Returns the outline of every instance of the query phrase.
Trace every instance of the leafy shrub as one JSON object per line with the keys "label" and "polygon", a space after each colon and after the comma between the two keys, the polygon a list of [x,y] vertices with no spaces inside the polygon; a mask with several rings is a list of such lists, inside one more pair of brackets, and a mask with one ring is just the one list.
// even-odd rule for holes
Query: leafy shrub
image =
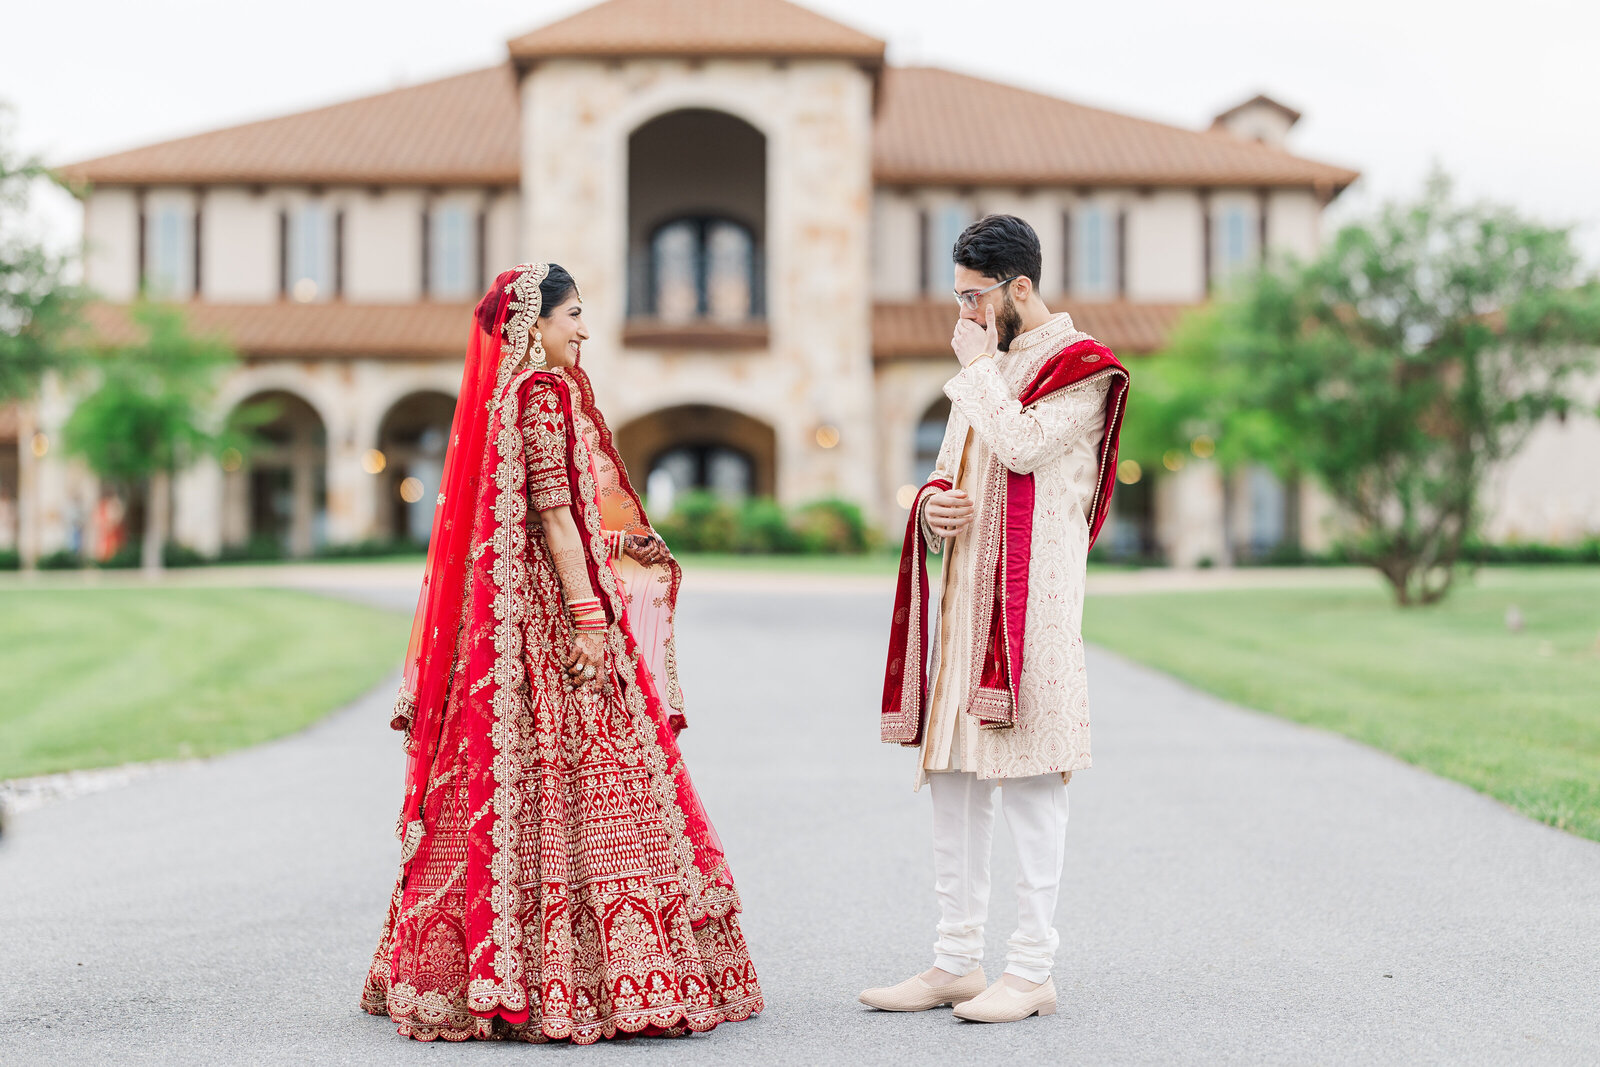
{"label": "leafy shrub", "polygon": [[780,505],[770,498],[752,498],[745,501],[737,516],[736,539],[738,552],[771,554],[800,552],[804,546],[802,537],[790,524],[789,519]]}
{"label": "leafy shrub", "polygon": [[15,570],[20,569],[20,553],[14,550],[0,550],[0,571]]}
{"label": "leafy shrub", "polygon": [[190,546],[176,543],[168,543],[163,550],[163,565],[170,568],[177,568],[209,565],[214,562],[213,558],[204,555]]}
{"label": "leafy shrub", "polygon": [[1600,564],[1600,537],[1592,537],[1575,544],[1556,545],[1519,542],[1496,544],[1474,541],[1467,543],[1462,549],[1462,559],[1479,564]]}
{"label": "leafy shrub", "polygon": [[806,551],[816,553],[845,554],[861,554],[870,547],[871,534],[859,507],[847,501],[831,498],[804,505],[795,512],[793,521]]}
{"label": "leafy shrub", "polygon": [[140,541],[125,541],[112,556],[105,560],[97,562],[97,566],[103,569],[127,569],[136,568],[140,566],[141,546]]}
{"label": "leafy shrub", "polygon": [[691,552],[730,552],[735,550],[738,540],[738,520],[733,508],[713,493],[698,490],[684,493],[677,497],[671,514],[655,524],[657,531],[674,550]]}
{"label": "leafy shrub", "polygon": [[849,502],[829,499],[808,504],[788,513],[771,498],[751,498],[736,506],[704,490],[681,494],[672,513],[655,522],[657,531],[674,551],[767,554],[808,553],[861,553],[870,547],[874,538],[859,508]]}
{"label": "leafy shrub", "polygon": [[224,545],[217,559],[222,562],[248,562],[277,560],[285,557],[286,553],[282,541],[271,535],[258,535],[243,545]]}
{"label": "leafy shrub", "polygon": [[[170,542],[163,547],[163,565],[167,567],[188,567],[208,565],[216,561],[185,545]],[[142,565],[142,542],[136,540],[124,543],[112,557],[95,565],[102,569],[135,569]]]}
{"label": "leafy shrub", "polygon": [[321,547],[316,554],[319,558],[348,559],[399,556],[413,556],[427,553],[427,542],[418,542],[408,538],[386,539],[374,538],[345,544],[328,544]]}
{"label": "leafy shrub", "polygon": [[77,552],[64,548],[40,557],[37,564],[38,568],[42,570],[64,570],[77,569],[83,567],[83,560]]}

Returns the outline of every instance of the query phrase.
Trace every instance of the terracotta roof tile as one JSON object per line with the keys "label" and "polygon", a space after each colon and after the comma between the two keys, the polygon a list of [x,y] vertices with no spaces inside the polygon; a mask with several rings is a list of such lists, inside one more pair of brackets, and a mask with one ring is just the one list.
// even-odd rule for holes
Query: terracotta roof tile
{"label": "terracotta roof tile", "polygon": [[[943,70],[889,68],[884,73],[873,147],[875,178],[883,184],[1032,185],[1305,185],[1335,193],[1358,177],[1352,170],[1307,160],[1221,132],[1181,129]],[[309,111],[130,150],[61,168],[67,178],[109,184],[208,183],[519,184],[521,170],[518,96],[510,63]],[[687,0],[668,8],[663,0],[612,0],[528,36],[543,48],[571,47],[606,26],[616,48],[678,48],[690,37],[727,49],[769,48],[843,50],[882,43],[781,0]],[[1027,114],[1027,120],[1001,126],[984,141],[949,134],[994,113]],[[674,12],[673,26],[595,16],[598,11]]]}
{"label": "terracotta roof tile", "polygon": [[[957,313],[953,300],[924,300],[908,302],[880,302],[874,305],[872,321],[873,354],[876,361],[925,358],[950,358],[949,342]],[[1131,355],[1155,352],[1164,347],[1179,316],[1195,305],[1143,303],[1124,301],[1092,302],[1067,301],[1058,309],[1070,312],[1075,326],[1101,340],[1115,351]]]}
{"label": "terracotta roof tile", "polygon": [[[191,329],[200,334],[220,334],[248,358],[457,358],[463,353],[472,327],[470,303],[353,304],[338,302],[303,304],[281,302],[254,304],[221,304],[196,302],[183,305]],[[953,303],[943,300],[875,303],[872,318],[874,359],[946,358],[954,316]],[[1122,353],[1139,354],[1161,350],[1179,316],[1193,305],[1111,301],[1065,303],[1076,325]],[[88,307],[88,322],[98,343],[126,344],[136,337],[125,305],[98,303]]]}
{"label": "terracotta roof tile", "polygon": [[73,164],[60,169],[67,179],[105,184],[267,182],[329,183],[519,184],[521,166],[518,104],[511,65],[502,65],[286,116],[213,131]]}
{"label": "terracotta roof tile", "polygon": [[[934,68],[891,68],[885,71],[874,143],[875,179],[884,184],[1031,185],[1320,185],[1335,193],[1359,177],[1356,171],[1299,158],[1281,150],[1216,132],[1189,130],[1090,107],[1011,86]],[[952,132],[977,128],[994,116],[1028,114],[1028,120],[1001,124],[984,140]]]}
{"label": "terracotta roof tile", "polygon": [[648,55],[841,57],[882,63],[885,42],[786,0],[609,0],[509,41],[511,57],[519,62],[559,56],[637,56]]}
{"label": "terracotta roof tile", "polygon": [[[264,358],[438,358],[461,358],[474,326],[471,303],[362,304],[332,303],[221,304],[196,302],[183,305],[190,330],[203,335],[221,335],[245,357]],[[126,306],[99,302],[88,308],[88,323],[97,341],[109,345],[129,343],[137,337]]]}

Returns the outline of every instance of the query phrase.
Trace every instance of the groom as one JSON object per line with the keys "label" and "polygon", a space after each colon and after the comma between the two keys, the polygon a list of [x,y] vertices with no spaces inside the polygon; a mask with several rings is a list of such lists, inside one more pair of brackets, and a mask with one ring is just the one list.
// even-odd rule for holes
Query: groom
{"label": "groom", "polygon": [[[950,343],[961,368],[944,386],[953,406],[935,470],[913,504],[902,553],[881,719],[882,740],[919,749],[916,786],[931,784],[936,893],[940,914],[933,967],[896,985],[864,991],[861,1002],[887,1011],[917,1011],[952,1004],[957,1018],[1002,1023],[1055,1012],[1058,1000],[1051,976],[1059,938],[1052,925],[1064,856],[1071,772],[1090,766],[1089,715],[1081,627],[1087,554],[1109,511],[1128,374],[1108,348],[1074,328],[1068,314],[1051,312],[1039,295],[1041,256],[1037,234],[1019,217],[992,214],[968,227],[953,246],[955,296],[961,311]],[[1018,927],[1010,938],[1004,974],[988,986],[981,965],[990,888],[989,867],[997,795],[1019,861]],[[934,611],[925,564],[930,551],[943,557]]]}

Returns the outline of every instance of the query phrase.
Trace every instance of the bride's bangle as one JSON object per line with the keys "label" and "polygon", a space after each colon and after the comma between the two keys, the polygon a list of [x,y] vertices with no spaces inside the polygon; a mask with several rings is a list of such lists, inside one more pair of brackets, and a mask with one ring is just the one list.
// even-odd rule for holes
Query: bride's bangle
{"label": "bride's bangle", "polygon": [[604,609],[598,596],[567,601],[567,606],[575,630],[581,632],[603,632],[606,627],[606,618]]}

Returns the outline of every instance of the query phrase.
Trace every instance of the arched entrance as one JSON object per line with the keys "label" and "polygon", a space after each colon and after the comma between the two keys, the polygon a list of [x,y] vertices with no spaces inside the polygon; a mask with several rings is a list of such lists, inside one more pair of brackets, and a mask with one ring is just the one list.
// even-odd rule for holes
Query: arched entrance
{"label": "arched entrance", "polygon": [[429,539],[456,400],[447,394],[432,391],[409,394],[394,404],[385,415],[380,426],[377,445],[378,457],[367,457],[368,468],[381,466],[375,475],[379,480],[376,532],[380,538],[426,543]]}
{"label": "arched entrance", "polygon": [[912,469],[909,473],[908,484],[919,487],[926,482],[936,465],[951,411],[951,403],[947,397],[941,396],[924,411],[915,428],[914,435]]}
{"label": "arched entrance", "polygon": [[263,417],[251,433],[252,443],[246,454],[224,455],[224,544],[235,548],[247,546],[263,555],[279,553],[307,557],[325,542],[327,521],[327,446],[325,425],[315,409],[303,398],[283,390],[253,394],[239,406]]}
{"label": "arched entrance", "polygon": [[629,137],[629,317],[674,325],[705,323],[735,326],[765,317],[766,137],[743,119],[710,109],[682,109],[663,114],[641,125]]}
{"label": "arched entrance", "polygon": [[19,435],[20,415],[17,404],[0,404],[0,553],[17,552],[20,542],[20,500],[21,464]]}
{"label": "arched entrance", "polygon": [[776,495],[776,433],[768,424],[729,409],[707,405],[684,405],[657,411],[634,420],[617,431],[616,443],[637,489],[644,493],[652,513],[663,515],[671,511],[673,497],[695,489],[712,491],[730,500]]}
{"label": "arched entrance", "polygon": [[1161,556],[1156,529],[1155,483],[1151,474],[1136,461],[1124,459],[1118,463],[1117,479],[1107,523],[1094,549],[1100,558],[1122,561],[1156,562]]}

